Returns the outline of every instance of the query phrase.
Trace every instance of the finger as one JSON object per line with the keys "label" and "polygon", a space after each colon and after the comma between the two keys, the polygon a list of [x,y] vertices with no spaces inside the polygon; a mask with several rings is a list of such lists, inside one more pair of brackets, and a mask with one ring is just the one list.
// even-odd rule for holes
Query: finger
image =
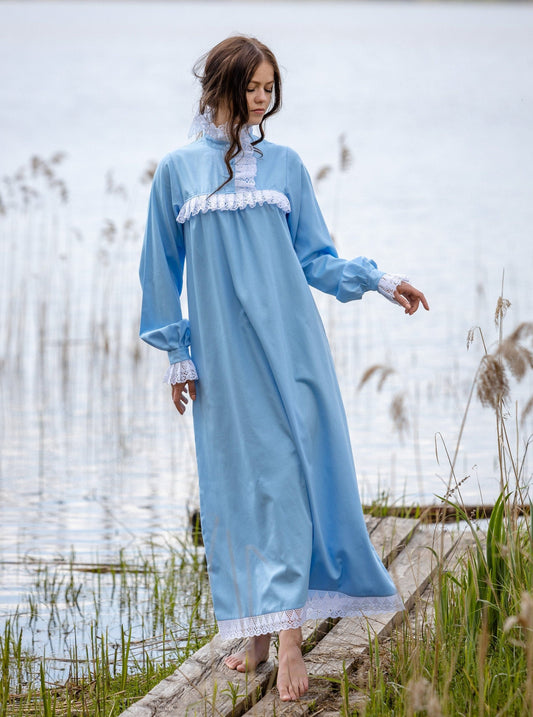
{"label": "finger", "polygon": [[187,383],[189,395],[192,401],[196,400],[196,385],[194,380],[191,380]]}
{"label": "finger", "polygon": [[[401,292],[408,295],[414,299],[416,299],[421,302],[425,309],[429,311],[429,305],[423,293],[414,287],[410,285],[406,285],[406,292]],[[401,291],[403,290],[401,285],[397,288]]]}
{"label": "finger", "polygon": [[410,303],[406,297],[402,294],[400,292],[397,288],[394,293],[394,297],[399,304],[405,309],[406,313],[407,313],[410,307]]}
{"label": "finger", "polygon": [[409,315],[413,315],[418,309],[420,303],[418,297],[413,298],[415,299],[411,299],[411,305],[409,311]]}
{"label": "finger", "polygon": [[185,387],[185,383],[177,383],[172,385],[172,399],[175,406],[179,413],[182,414],[185,410],[185,406],[183,403],[184,393]]}

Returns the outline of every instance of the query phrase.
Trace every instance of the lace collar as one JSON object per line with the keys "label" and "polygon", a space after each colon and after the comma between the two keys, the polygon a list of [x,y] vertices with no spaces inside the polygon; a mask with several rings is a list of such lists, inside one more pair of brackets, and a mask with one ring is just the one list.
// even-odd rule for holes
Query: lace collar
{"label": "lace collar", "polygon": [[[236,192],[249,191],[255,189],[255,178],[257,171],[257,162],[256,153],[252,144],[254,137],[252,133],[253,125],[247,125],[241,130],[240,137],[242,150],[236,156],[234,162],[234,183]],[[197,114],[193,121],[189,135],[196,135],[200,133],[215,140],[229,142],[226,125],[216,126],[212,120],[212,113],[210,109],[204,114]]]}
{"label": "lace collar", "polygon": [[[189,138],[201,133],[202,134],[216,140],[229,142],[230,139],[227,133],[227,126],[223,124],[218,126],[213,123],[212,112],[209,108],[204,114],[197,113],[194,118],[189,131]],[[254,125],[245,125],[240,133],[240,139],[244,152],[251,146],[251,142],[256,138],[253,133]]]}

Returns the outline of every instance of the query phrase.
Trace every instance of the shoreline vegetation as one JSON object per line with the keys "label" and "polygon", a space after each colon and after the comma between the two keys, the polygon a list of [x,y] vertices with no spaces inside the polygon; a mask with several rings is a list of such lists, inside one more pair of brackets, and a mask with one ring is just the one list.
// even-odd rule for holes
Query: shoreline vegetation
{"label": "shoreline vegetation", "polygon": [[[522,407],[515,406],[511,388],[533,370],[533,322],[526,322],[504,335],[504,321],[510,305],[502,289],[494,317],[498,339],[493,349],[478,326],[468,334],[467,347],[474,341],[484,349],[473,377],[456,445],[450,450],[438,436],[435,449],[448,467],[448,485],[436,506],[396,506],[383,494],[367,508],[376,515],[433,516],[444,522],[450,518],[471,533],[472,548],[453,573],[442,568],[431,586],[430,598],[421,596],[407,621],[383,644],[369,643],[369,658],[335,687],[337,696],[329,707],[345,717],[389,715],[524,715],[533,713],[533,518],[526,458],[533,436],[521,436],[525,419],[533,409],[533,397]],[[197,532],[182,539],[174,536],[145,542],[140,548],[118,550],[114,559],[92,563],[74,554],[44,561],[23,555],[16,568],[30,578],[25,596],[0,629],[0,714],[12,717],[116,717],[216,634],[203,550]],[[120,316],[121,285],[115,286],[109,266],[121,242],[135,241],[138,227],[108,221],[97,243],[88,247],[81,237],[74,246],[95,254],[87,272],[94,277],[84,316],[74,315],[70,302],[75,290],[66,255],[53,281],[40,277],[36,290],[16,284],[16,272],[3,274],[0,296],[10,308],[0,348],[0,375],[24,377],[35,372],[36,356],[41,360],[40,370],[57,384],[62,399],[69,408],[74,370],[72,354],[74,328],[85,321],[91,330],[87,345],[89,389],[102,383],[112,396],[121,397],[112,376],[125,372],[136,382],[142,374],[136,326],[115,324],[108,316]],[[58,173],[64,154],[58,153],[46,161],[37,157],[0,185],[0,217],[4,242],[17,257],[17,220],[40,212],[41,219],[22,224],[25,236],[57,237],[58,218],[47,213],[68,200],[68,190]],[[494,416],[500,490],[494,507],[465,505],[460,489],[466,479],[458,472],[457,459],[472,402],[480,401]],[[90,389],[87,400],[87,439],[97,433],[119,436],[128,432],[130,417],[118,402],[110,425],[96,425]],[[360,385],[376,376],[378,392],[391,370],[381,366],[367,368]],[[107,193],[118,198],[126,191],[108,175]],[[154,168],[149,165],[141,181],[148,185]],[[34,350],[24,364],[28,343]],[[144,407],[140,404],[130,408],[132,415]],[[52,244],[61,257],[62,247]],[[51,392],[51,380],[43,382]]]}
{"label": "shoreline vegetation", "polygon": [[[161,564],[152,555],[139,555],[137,560],[98,565],[76,564],[74,555],[67,564],[32,565],[36,578],[35,587],[18,614],[6,623],[0,638],[0,713],[9,717],[31,715],[46,717],[117,717],[216,635],[203,552],[191,537],[165,546],[166,558]],[[463,511],[460,499],[442,501],[453,507],[460,519],[456,528],[467,529],[472,546],[452,572],[442,565],[428,590],[419,597],[407,620],[383,643],[374,643],[370,636],[368,656],[340,681],[334,681],[326,704],[328,711],[346,717],[398,715],[528,715],[533,711],[533,518],[517,509],[517,492],[510,489],[499,496],[485,528]],[[77,602],[82,583],[89,574],[94,578],[92,598],[106,615],[102,581],[110,580],[124,613],[119,637],[111,637],[103,619],[89,625],[90,641],[82,650],[71,650],[69,658],[57,660],[33,654],[19,622],[31,611],[30,631],[46,618],[49,630],[69,629],[65,617],[59,617],[67,603],[73,622],[80,619],[83,606]],[[141,619],[147,634],[142,641],[132,641],[131,623]]]}

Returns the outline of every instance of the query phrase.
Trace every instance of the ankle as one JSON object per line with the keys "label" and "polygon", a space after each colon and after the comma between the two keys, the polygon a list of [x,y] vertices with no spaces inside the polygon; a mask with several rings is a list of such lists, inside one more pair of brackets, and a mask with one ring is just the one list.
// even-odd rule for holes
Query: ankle
{"label": "ankle", "polygon": [[286,648],[294,646],[301,648],[302,641],[302,637],[301,628],[296,628],[280,631],[279,636],[279,642],[280,648]]}

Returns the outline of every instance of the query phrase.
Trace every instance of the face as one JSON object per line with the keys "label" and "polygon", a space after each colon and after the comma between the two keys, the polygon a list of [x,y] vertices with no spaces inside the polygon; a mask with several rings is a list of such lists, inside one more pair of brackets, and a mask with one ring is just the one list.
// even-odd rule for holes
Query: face
{"label": "face", "polygon": [[272,65],[264,60],[256,69],[246,89],[246,97],[249,114],[248,123],[254,125],[258,125],[261,121],[271,102],[274,83],[274,71]]}

